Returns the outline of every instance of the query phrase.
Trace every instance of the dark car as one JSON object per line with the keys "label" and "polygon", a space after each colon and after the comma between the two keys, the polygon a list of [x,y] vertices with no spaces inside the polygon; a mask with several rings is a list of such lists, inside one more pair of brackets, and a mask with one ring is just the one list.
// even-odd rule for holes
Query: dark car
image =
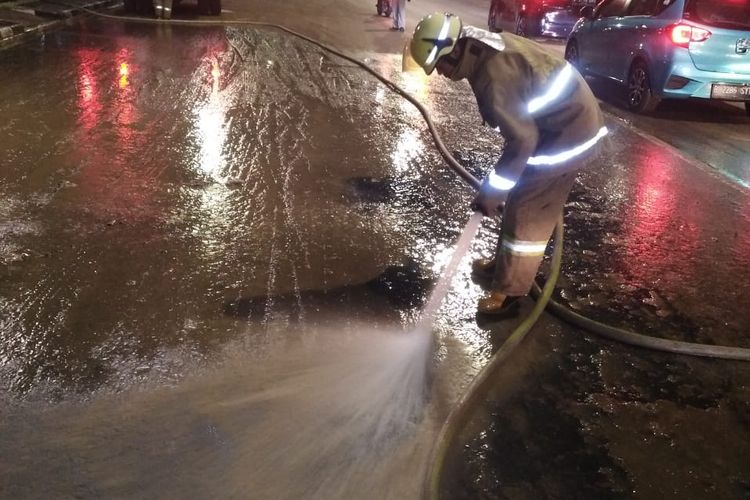
{"label": "dark car", "polygon": [[580,15],[581,7],[587,4],[582,0],[492,0],[490,7],[488,19],[488,26],[490,31],[508,31],[523,36],[542,36],[558,38],[566,38]]}

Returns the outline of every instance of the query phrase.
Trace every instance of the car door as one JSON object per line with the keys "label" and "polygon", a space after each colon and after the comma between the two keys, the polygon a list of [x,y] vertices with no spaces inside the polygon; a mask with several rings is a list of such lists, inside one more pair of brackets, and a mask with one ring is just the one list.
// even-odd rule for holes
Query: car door
{"label": "car door", "polygon": [[629,0],[625,14],[615,18],[616,22],[611,23],[610,29],[608,30],[607,41],[609,49],[607,62],[605,64],[605,73],[614,80],[622,81],[626,79],[630,64],[636,54],[643,52],[647,37],[653,32],[660,29],[662,24],[659,20],[655,20],[653,16],[665,0]]}
{"label": "car door", "polygon": [[589,72],[608,77],[608,66],[612,44],[614,39],[613,29],[617,22],[622,19],[626,12],[630,0],[605,0],[597,6],[587,31],[587,38],[580,48],[581,56],[586,62],[586,68]]}

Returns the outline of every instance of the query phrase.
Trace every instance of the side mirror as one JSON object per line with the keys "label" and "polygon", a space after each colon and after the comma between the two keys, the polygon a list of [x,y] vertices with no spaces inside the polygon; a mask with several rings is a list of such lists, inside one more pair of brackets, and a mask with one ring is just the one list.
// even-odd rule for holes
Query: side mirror
{"label": "side mirror", "polygon": [[594,10],[593,6],[589,5],[585,5],[580,9],[579,13],[581,17],[588,19],[593,19],[594,15]]}

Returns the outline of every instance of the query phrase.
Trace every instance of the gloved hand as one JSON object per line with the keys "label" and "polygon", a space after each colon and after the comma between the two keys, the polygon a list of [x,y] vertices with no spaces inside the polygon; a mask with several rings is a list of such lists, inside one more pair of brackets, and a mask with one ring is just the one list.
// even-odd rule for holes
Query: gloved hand
{"label": "gloved hand", "polygon": [[480,211],[486,216],[496,216],[502,212],[502,208],[510,192],[496,189],[490,186],[488,178],[485,178],[478,192],[471,205],[471,208],[476,211]]}

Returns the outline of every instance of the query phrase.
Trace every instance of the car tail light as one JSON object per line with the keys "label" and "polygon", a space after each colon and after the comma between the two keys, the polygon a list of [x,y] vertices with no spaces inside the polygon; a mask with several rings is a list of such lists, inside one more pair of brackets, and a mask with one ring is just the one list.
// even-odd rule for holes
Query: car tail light
{"label": "car tail light", "polygon": [[674,25],[671,30],[671,38],[672,42],[678,45],[687,47],[691,42],[702,42],[708,39],[711,35],[710,31],[687,24],[681,23],[680,24]]}

